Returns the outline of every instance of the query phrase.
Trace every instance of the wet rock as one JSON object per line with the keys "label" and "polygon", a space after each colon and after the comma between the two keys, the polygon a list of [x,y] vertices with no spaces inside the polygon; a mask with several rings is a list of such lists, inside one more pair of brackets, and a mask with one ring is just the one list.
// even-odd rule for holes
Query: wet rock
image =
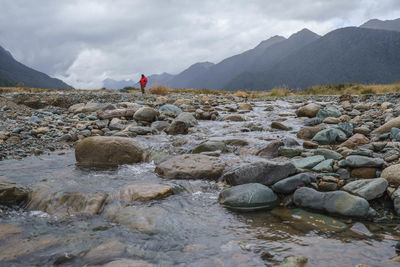
{"label": "wet rock", "polygon": [[157,116],[158,116],[158,112],[154,109],[149,107],[142,107],[135,112],[133,118],[137,121],[142,121],[151,122],[155,121]]}
{"label": "wet rock", "polygon": [[257,183],[249,183],[231,187],[222,191],[219,196],[219,203],[225,207],[237,210],[244,211],[249,211],[261,209],[270,209],[275,207],[279,204],[279,200],[277,196],[271,189],[264,185]]}
{"label": "wet rock", "polygon": [[315,117],[320,109],[320,105],[313,103],[311,103],[306,105],[302,107],[301,107],[296,111],[296,115],[299,117],[307,117],[311,118]]}
{"label": "wet rock", "polygon": [[185,122],[188,126],[189,127],[193,127],[199,124],[197,120],[192,114],[193,113],[185,112],[181,112],[176,118],[176,120]]}
{"label": "wet rock", "polygon": [[400,116],[389,121],[373,131],[372,130],[372,134],[380,134],[389,133],[393,127],[400,128]]}
{"label": "wet rock", "polygon": [[166,121],[156,121],[151,124],[151,128],[152,128],[160,132],[168,128],[170,124]]}
{"label": "wet rock", "polygon": [[249,145],[249,142],[247,140],[241,139],[227,139],[229,140],[224,140],[224,143],[228,145],[237,146],[245,146]]}
{"label": "wet rock", "polygon": [[378,168],[382,167],[384,163],[385,163],[383,159],[379,158],[374,158],[363,156],[353,155],[349,155],[351,156],[345,157],[347,158],[338,162],[339,167],[360,168],[365,167]]}
{"label": "wet rock", "polygon": [[313,152],[315,156],[316,155],[320,155],[324,156],[325,159],[329,159],[338,160],[342,158],[343,158],[343,156],[337,152],[332,150],[322,148],[318,148],[320,149],[317,149]]}
{"label": "wet rock", "polygon": [[70,216],[93,215],[98,214],[106,199],[106,194],[102,193],[67,192],[61,191],[53,191],[50,187],[38,185],[29,196],[27,207],[28,210],[39,210],[58,217],[63,218]]}
{"label": "wet rock", "polygon": [[127,117],[132,118],[135,113],[137,110],[138,109],[125,108],[127,109],[122,109],[106,110],[102,110],[97,113],[97,117],[101,120],[111,119],[116,118],[124,117],[129,118]]}
{"label": "wet rock", "polygon": [[290,137],[286,137],[282,140],[285,145],[285,146],[290,147],[300,146],[299,142],[294,138]]}
{"label": "wet rock", "polygon": [[241,115],[235,114],[231,114],[233,115],[229,115],[223,118],[223,121],[235,121],[237,122],[246,121],[245,118],[244,119]]}
{"label": "wet rock", "polygon": [[396,191],[395,190],[391,196],[392,201],[393,200],[394,209],[396,213],[396,214],[400,215],[400,186]]}
{"label": "wet rock", "polygon": [[333,159],[328,159],[319,163],[311,169],[314,171],[317,172],[331,172],[333,171],[333,167],[334,161]]}
{"label": "wet rock", "polygon": [[94,264],[103,262],[107,260],[111,260],[119,257],[124,254],[125,251],[127,247],[126,245],[122,243],[117,240],[114,240],[107,242],[100,245],[99,246],[92,249],[88,252],[87,252],[83,258],[87,263]]}
{"label": "wet rock", "polygon": [[26,202],[30,189],[24,186],[16,184],[16,183],[9,180],[4,177],[0,177],[0,203],[1,205],[10,206],[15,206],[20,205]]}
{"label": "wet rock", "polygon": [[352,149],[356,148],[363,145],[371,143],[370,142],[370,140],[362,134],[355,134],[339,146],[341,146],[346,147]]}
{"label": "wet rock", "polygon": [[307,158],[292,159],[292,162],[296,168],[301,169],[311,169],[319,163],[325,160],[324,156],[320,155],[316,155],[318,156],[305,157]]}
{"label": "wet rock", "polygon": [[373,236],[373,235],[363,223],[357,222],[350,228],[350,230],[358,234],[363,235],[370,237]]}
{"label": "wet rock", "polygon": [[195,154],[205,152],[221,151],[223,153],[228,151],[226,146],[224,142],[220,141],[205,141],[193,149],[192,152],[193,153]]}
{"label": "wet rock", "polygon": [[31,237],[27,239],[13,238],[6,241],[0,248],[0,261],[13,260],[26,255],[42,252],[45,256],[46,254],[45,250],[50,247],[57,245],[58,241],[53,238],[44,238],[46,237],[40,238]]}
{"label": "wet rock", "polygon": [[296,169],[294,165],[290,162],[276,162],[265,160],[249,163],[238,167],[225,173],[223,178],[228,184],[233,185],[237,185],[249,183],[260,183],[266,185],[271,185],[295,173]]}
{"label": "wet rock", "polygon": [[298,187],[305,186],[309,185],[311,183],[316,182],[316,178],[314,174],[310,172],[305,172],[307,173],[302,173],[292,176],[291,176],[280,181],[279,181],[272,186],[272,190],[275,192],[280,193],[289,194],[295,191]]}
{"label": "wet rock", "polygon": [[336,172],[336,174],[340,175],[339,176],[339,179],[342,180],[346,180],[350,178],[350,174],[347,170],[343,168],[339,168]]}
{"label": "wet rock", "polygon": [[144,149],[138,145],[135,139],[119,137],[108,137],[99,136],[93,137],[85,138],[76,145],[75,154],[76,159],[79,165],[87,167],[112,167],[124,164],[136,163],[142,161],[144,158]]}
{"label": "wet rock", "polygon": [[294,194],[294,203],[298,206],[327,212],[341,215],[345,216],[362,217],[366,217],[369,213],[369,205],[368,201],[362,198],[355,196],[343,191],[325,192],[327,193],[319,192],[311,188],[303,187],[296,190]]}
{"label": "wet rock", "polygon": [[273,141],[263,148],[256,152],[256,155],[261,157],[268,158],[274,158],[279,156],[279,147],[284,146],[284,144],[283,142],[279,140],[274,140],[276,141]]}
{"label": "wet rock", "polygon": [[289,127],[285,125],[284,124],[277,121],[273,121],[271,124],[271,128],[276,129],[287,131],[292,130],[292,127]]}
{"label": "wet rock", "polygon": [[249,111],[253,110],[253,109],[250,103],[238,103],[237,106],[238,110],[247,111]]}
{"label": "wet rock", "polygon": [[320,109],[317,114],[316,116],[321,119],[323,120],[329,117],[333,117],[337,118],[341,116],[342,114],[341,115],[340,111],[335,108],[331,107],[332,108],[324,109]]}
{"label": "wet rock", "polygon": [[301,139],[310,140],[319,132],[324,129],[322,127],[318,126],[310,127],[312,126],[305,126],[307,127],[302,127],[297,133],[297,137]]}
{"label": "wet rock", "polygon": [[188,130],[189,128],[188,124],[187,124],[183,121],[175,119],[168,127],[165,131],[169,134],[172,135],[184,134],[188,134]]}
{"label": "wet rock", "polygon": [[321,124],[323,120],[319,118],[315,117],[313,118],[311,118],[304,121],[304,125],[307,126],[315,126]]}
{"label": "wet rock", "polygon": [[280,267],[305,267],[308,261],[309,260],[305,257],[301,256],[289,256],[284,259],[279,266]]}
{"label": "wet rock", "polygon": [[362,179],[366,179],[377,178],[376,173],[378,169],[376,168],[371,168],[365,167],[363,168],[357,168],[352,170],[351,172],[351,176],[354,177]]}
{"label": "wet rock", "polygon": [[23,230],[23,229],[14,225],[10,224],[0,224],[0,240],[1,240],[15,234],[21,233]]}
{"label": "wet rock", "polygon": [[150,127],[140,126],[133,126],[128,128],[129,132],[131,132],[137,135],[145,135],[150,134],[152,133],[152,129]]}
{"label": "wet rock", "polygon": [[161,114],[173,117],[177,117],[181,112],[182,114],[182,110],[178,107],[174,105],[169,104],[165,104],[159,108],[159,111]]}
{"label": "wet rock", "polygon": [[337,124],[341,122],[342,121],[338,118],[332,117],[328,117],[324,119],[323,122],[323,123],[330,124]]}
{"label": "wet rock", "polygon": [[384,178],[377,178],[375,179],[367,179],[354,181],[347,184],[343,187],[343,191],[344,190],[355,195],[362,197],[368,200],[371,200],[379,197],[383,195],[383,194],[386,190],[388,183]]}
{"label": "wet rock", "polygon": [[317,143],[321,145],[325,145],[336,144],[336,143],[345,141],[347,138],[345,134],[341,130],[333,128],[329,128],[321,131],[316,134],[312,139],[312,141]]}
{"label": "wet rock", "polygon": [[381,174],[381,177],[386,179],[389,183],[390,185],[399,186],[400,184],[400,164],[395,164],[384,169]]}
{"label": "wet rock", "polygon": [[319,144],[311,141],[304,141],[303,143],[303,147],[307,149],[314,149],[318,148],[319,145],[317,145]]}
{"label": "wet rock", "polygon": [[111,195],[107,198],[107,202],[111,201],[116,200],[127,202],[142,201],[140,202],[150,201],[156,199],[161,199],[173,194],[173,188],[167,185],[159,184],[147,183],[145,184],[134,184],[126,186],[119,191]]}
{"label": "wet rock", "polygon": [[155,265],[143,260],[124,259],[119,259],[110,262],[104,265],[101,266],[103,267],[154,267]]}
{"label": "wet rock", "polygon": [[156,166],[155,172],[161,176],[165,178],[174,179],[200,179],[215,180],[219,178],[225,168],[225,162],[217,157],[213,157],[204,155],[196,154],[186,154],[184,155],[176,156],[161,163]]}
{"label": "wet rock", "polygon": [[279,155],[285,157],[291,158],[293,157],[300,156],[302,152],[302,149],[298,148],[294,148],[280,147],[279,150]]}

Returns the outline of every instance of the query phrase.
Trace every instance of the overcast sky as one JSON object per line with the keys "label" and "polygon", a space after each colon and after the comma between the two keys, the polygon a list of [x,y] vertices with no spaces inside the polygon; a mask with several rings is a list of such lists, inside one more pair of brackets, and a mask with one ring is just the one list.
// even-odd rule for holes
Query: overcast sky
{"label": "overcast sky", "polygon": [[371,18],[386,19],[400,18],[400,0],[272,0],[200,0],[62,0],[0,0],[0,45],[11,52],[17,60],[33,68],[63,80],[76,88],[100,88],[105,78],[138,80],[140,73],[151,74],[165,72],[176,74],[195,62],[208,61],[216,63],[225,58],[252,48],[262,41],[277,34],[287,37],[303,28],[307,28],[321,35],[339,27],[358,26]]}

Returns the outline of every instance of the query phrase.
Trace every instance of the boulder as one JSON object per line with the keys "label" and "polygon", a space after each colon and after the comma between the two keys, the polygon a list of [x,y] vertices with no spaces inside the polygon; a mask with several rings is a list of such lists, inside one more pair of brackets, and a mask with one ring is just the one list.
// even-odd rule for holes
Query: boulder
{"label": "boulder", "polygon": [[193,127],[199,124],[197,120],[192,114],[193,113],[185,112],[181,112],[176,118],[176,120],[185,122],[188,126],[189,127]]}
{"label": "boulder", "polygon": [[121,137],[109,137],[97,136],[83,139],[76,145],[75,156],[78,164],[87,167],[114,167],[123,164],[137,163],[144,159],[144,149],[138,145],[134,139]]}
{"label": "boulder", "polygon": [[307,117],[311,118],[315,117],[320,109],[320,105],[313,103],[311,103],[306,105],[302,107],[301,107],[296,111],[296,115],[299,117]]}
{"label": "boulder", "polygon": [[346,134],[342,131],[338,129],[333,128],[329,128],[321,131],[316,134],[312,139],[312,141],[317,143],[321,145],[325,145],[336,144],[336,143],[345,141],[347,139]]}
{"label": "boulder", "polygon": [[323,128],[319,126],[304,126],[306,127],[302,127],[296,134],[298,138],[306,140],[311,140],[316,134],[322,130],[323,130]]}
{"label": "boulder", "polygon": [[152,128],[160,132],[168,128],[170,124],[166,121],[156,121],[151,124],[151,128]]}
{"label": "boulder", "polygon": [[97,117],[101,120],[124,117],[131,118],[132,118],[137,110],[138,109],[126,108],[124,109],[105,110],[98,111],[97,113]]}
{"label": "boulder", "polygon": [[291,176],[280,181],[279,181],[272,186],[272,190],[275,192],[280,193],[289,194],[295,191],[298,187],[305,186],[309,185],[311,183],[316,182],[316,177],[314,173],[308,172],[304,173],[302,173],[292,176]]}
{"label": "boulder", "polygon": [[237,107],[238,110],[249,111],[253,110],[253,109],[250,103],[239,103],[238,102]]}
{"label": "boulder", "polygon": [[161,199],[173,194],[173,188],[167,185],[150,183],[146,183],[144,184],[134,184],[126,186],[119,191],[112,194],[107,198],[107,202],[111,201],[116,200],[127,202],[141,201],[142,202],[148,201],[156,199]]}
{"label": "boulder", "polygon": [[337,125],[338,129],[345,133],[347,138],[348,137],[349,137],[353,135],[354,127],[352,122],[346,121],[348,122],[342,122]]}
{"label": "boulder", "polygon": [[334,160],[332,159],[328,159],[319,163],[311,169],[314,171],[317,172],[333,172],[333,168]]}
{"label": "boulder", "polygon": [[381,174],[381,177],[386,179],[388,181],[390,185],[399,186],[400,184],[400,164],[395,164],[384,169]]}
{"label": "boulder", "polygon": [[311,141],[304,141],[303,143],[303,147],[306,149],[314,149],[318,148],[319,145],[317,145],[319,144]]}
{"label": "boulder", "polygon": [[356,155],[350,155],[345,159],[338,162],[339,167],[359,168],[366,167],[374,168],[378,168],[382,167],[384,163],[385,163],[383,159],[379,158],[373,158],[364,156]]}
{"label": "boulder", "polygon": [[316,116],[321,119],[323,120],[329,117],[333,117],[337,118],[341,116],[342,115],[340,111],[335,108],[331,107],[332,108],[324,109],[319,109],[319,110]]}
{"label": "boulder", "polygon": [[274,140],[276,141],[273,141],[263,148],[258,151],[257,151],[256,155],[261,157],[268,158],[274,158],[279,156],[279,147],[284,146],[284,144],[283,142],[279,140]]}
{"label": "boulder", "polygon": [[271,128],[281,130],[287,131],[292,130],[292,127],[287,126],[282,123],[277,121],[273,121],[271,124]]}
{"label": "boulder", "polygon": [[388,183],[384,178],[377,178],[375,179],[370,179],[358,180],[351,182],[347,184],[342,188],[343,190],[353,194],[364,198],[367,200],[371,200],[379,197],[383,195],[383,194],[386,190]]}
{"label": "boulder", "polygon": [[323,192],[319,192],[313,189],[305,187],[296,190],[293,197],[294,202],[296,206],[307,208],[323,211],[330,213],[337,214],[345,216],[360,217],[364,217],[368,216],[369,212],[369,205],[368,201],[362,198],[355,196],[343,191]]}
{"label": "boulder", "polygon": [[393,127],[400,128],[400,116],[389,121],[373,131],[372,130],[372,134],[380,134],[389,133]]}
{"label": "boulder", "polygon": [[186,134],[188,133],[189,126],[183,121],[175,119],[166,129],[165,132],[171,135]]}
{"label": "boulder", "polygon": [[176,117],[183,112],[182,111],[179,107],[178,107],[174,105],[169,104],[165,104],[159,108],[159,113],[169,116]]}
{"label": "boulder", "polygon": [[154,109],[149,107],[142,107],[135,112],[133,118],[137,121],[142,121],[151,122],[155,121],[157,116],[158,116],[158,112]]}
{"label": "boulder", "polygon": [[219,203],[224,206],[231,209],[243,211],[251,211],[261,209],[271,209],[275,207],[279,204],[279,200],[277,196],[271,189],[264,185],[257,183],[249,183],[231,187],[222,191],[219,196]]}
{"label": "boulder", "polygon": [[296,168],[301,169],[311,169],[319,163],[325,160],[324,156],[320,155],[315,155],[317,156],[313,156],[304,158],[292,159],[292,162]]}
{"label": "boulder", "polygon": [[195,147],[192,151],[192,153],[197,154],[195,153],[210,152],[217,151],[226,152],[228,151],[226,145],[223,141],[207,141],[205,142],[204,142]]}
{"label": "boulder", "polygon": [[295,173],[297,168],[290,162],[276,162],[265,160],[255,162],[236,167],[235,169],[229,171],[224,174],[223,178],[228,184],[233,185],[237,185],[249,183],[260,183],[266,185],[271,185]]}
{"label": "boulder", "polygon": [[185,155],[176,156],[167,160],[162,162],[156,166],[155,172],[162,177],[172,179],[202,179],[215,180],[219,178],[225,168],[225,162],[219,158],[215,157],[198,154],[183,154]]}
{"label": "boulder", "polygon": [[30,189],[24,186],[16,184],[16,183],[9,180],[4,177],[0,177],[0,203],[1,205],[10,206],[16,206],[25,203],[28,198],[28,194],[30,193]]}
{"label": "boulder", "polygon": [[352,149],[354,149],[365,144],[369,144],[370,142],[370,140],[362,134],[357,133],[341,144],[340,146],[346,147]]}

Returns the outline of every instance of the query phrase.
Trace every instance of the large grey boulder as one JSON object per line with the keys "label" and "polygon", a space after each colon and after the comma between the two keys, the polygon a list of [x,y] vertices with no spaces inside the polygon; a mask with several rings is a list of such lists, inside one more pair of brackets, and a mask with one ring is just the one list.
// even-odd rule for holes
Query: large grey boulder
{"label": "large grey boulder", "polygon": [[308,172],[304,173],[301,173],[284,179],[276,183],[272,186],[272,190],[275,192],[280,193],[289,194],[295,191],[297,187],[302,186],[306,186],[313,182],[316,182],[316,177],[314,173]]}
{"label": "large grey boulder", "polygon": [[379,158],[374,158],[363,156],[355,155],[351,155],[347,157],[346,158],[346,159],[339,161],[338,164],[341,167],[360,168],[364,167],[375,168],[380,168],[385,162],[383,159]]}
{"label": "large grey boulder", "polygon": [[316,142],[321,145],[325,145],[336,144],[336,143],[345,141],[347,138],[346,134],[342,131],[338,129],[333,128],[329,128],[321,131],[316,134],[312,139],[313,142]]}
{"label": "large grey boulder", "polygon": [[319,192],[313,189],[305,187],[296,190],[293,198],[295,205],[300,207],[309,208],[330,213],[337,214],[345,216],[360,217],[364,217],[368,216],[369,212],[369,205],[368,201],[363,198],[355,196],[343,191],[323,192]]}
{"label": "large grey boulder", "polygon": [[221,176],[223,171],[225,167],[225,162],[219,158],[215,157],[198,154],[183,154],[185,155],[176,156],[167,160],[162,162],[156,166],[155,172],[159,175],[164,178],[175,179],[201,179],[216,180]]}
{"label": "large grey boulder", "polygon": [[148,107],[142,107],[135,112],[133,118],[137,121],[144,121],[151,122],[155,121],[158,114],[158,113],[155,109]]}
{"label": "large grey boulder", "polygon": [[141,162],[144,158],[144,150],[133,138],[96,136],[83,139],[76,145],[75,156],[78,164],[85,167],[115,167],[119,165]]}
{"label": "large grey boulder", "polygon": [[375,179],[369,179],[357,180],[349,183],[345,185],[342,189],[348,192],[353,194],[364,198],[367,200],[371,200],[379,197],[383,195],[387,188],[388,184],[387,180],[383,178],[377,178]]}
{"label": "large grey boulder", "polygon": [[250,211],[260,209],[270,209],[275,207],[279,204],[279,200],[277,196],[271,189],[264,185],[257,183],[250,183],[232,187],[224,190],[220,193],[219,198],[219,203],[224,206],[232,209],[246,211]]}
{"label": "large grey boulder", "polygon": [[276,162],[265,160],[260,161],[246,164],[225,173],[223,178],[228,184],[233,185],[237,185],[249,183],[260,183],[266,185],[271,185],[295,173],[297,168],[290,162]]}
{"label": "large grey boulder", "polygon": [[159,108],[159,112],[164,115],[176,117],[181,113],[182,113],[182,110],[178,107],[174,105],[169,104],[165,104]]}
{"label": "large grey boulder", "polygon": [[185,122],[188,126],[189,127],[193,127],[199,124],[197,120],[192,114],[193,113],[187,112],[181,112],[176,118],[176,120]]}

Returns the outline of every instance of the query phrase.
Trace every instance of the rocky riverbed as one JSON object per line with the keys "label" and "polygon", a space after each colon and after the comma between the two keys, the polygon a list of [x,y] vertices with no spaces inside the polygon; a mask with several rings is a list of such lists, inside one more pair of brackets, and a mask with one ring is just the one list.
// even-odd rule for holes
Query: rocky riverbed
{"label": "rocky riverbed", "polygon": [[294,96],[277,99],[244,99],[233,94],[205,95],[189,93],[171,93],[165,96],[132,93],[68,92],[57,91],[53,93],[8,93],[0,96],[0,233],[0,261],[3,265],[128,266],[309,266],[398,266],[400,245],[399,213],[400,207],[400,94],[351,96]]}

